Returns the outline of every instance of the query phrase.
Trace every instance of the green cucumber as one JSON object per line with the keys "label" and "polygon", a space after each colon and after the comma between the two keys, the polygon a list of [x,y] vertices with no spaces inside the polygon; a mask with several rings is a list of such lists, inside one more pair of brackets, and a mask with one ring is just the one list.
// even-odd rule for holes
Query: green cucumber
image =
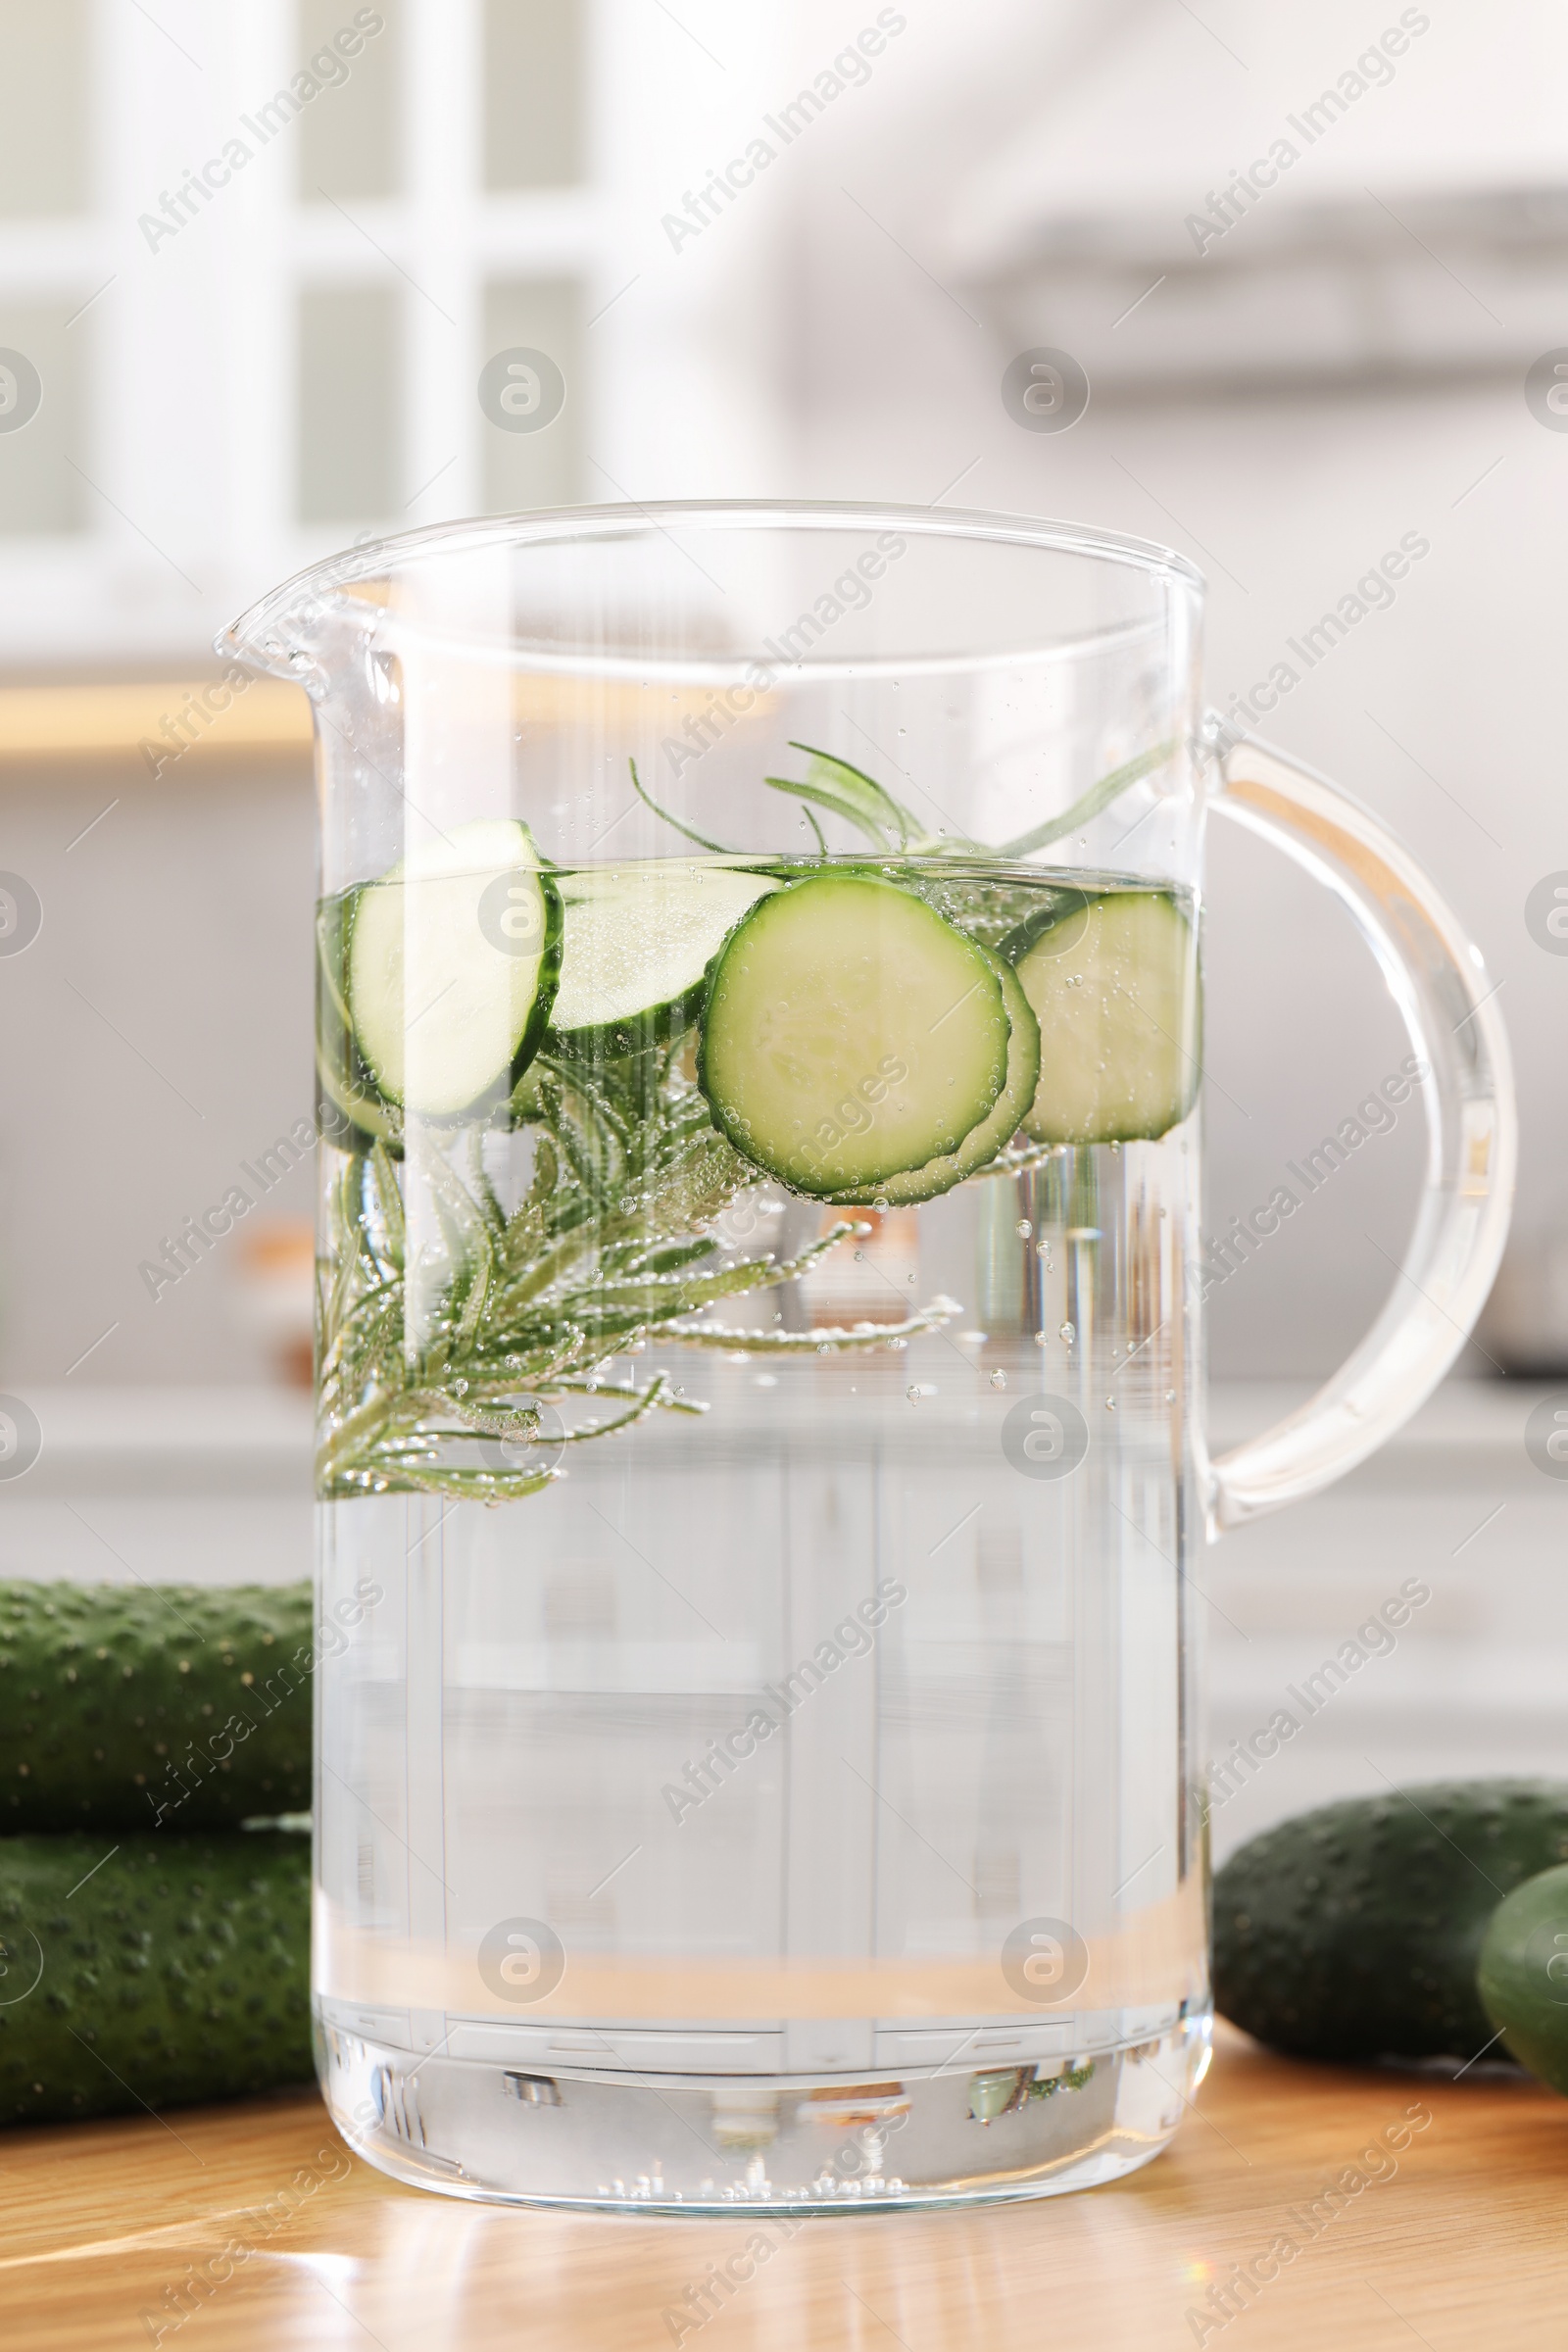
{"label": "green cucumber", "polygon": [[1042,1060],[1039,1088],[1023,1126],[1036,1142],[1079,1145],[1160,1137],[1189,1114],[1200,1082],[1197,942],[1193,927],[1168,894],[1153,890],[1104,893],[1019,929],[1004,946],[1040,1024]]}
{"label": "green cucumber", "polygon": [[379,1140],[398,1157],[402,1154],[402,1114],[379,1092],[359,1052],[347,1002],[346,949],[359,891],[350,891],[320,902],[317,910],[317,1124],[318,1133],[344,1151],[363,1152]]}
{"label": "green cucumber", "polygon": [[580,1052],[590,1040],[603,1040],[606,1052],[622,1054],[680,1033],[702,1007],[710,963],[733,926],[760,897],[779,887],[771,877],[718,862],[668,861],[626,870],[606,866],[564,874],[556,880],[564,907],[561,977],[551,1015],[552,1029],[569,1049]]}
{"label": "green cucumber", "polygon": [[256,2093],[313,2079],[309,2000],[310,1851],[306,1838],[285,1835],[184,1836],[167,1832],[108,1838],[104,1835],[0,1838],[0,2123],[66,2120]]}
{"label": "green cucumber", "polygon": [[990,1114],[1006,1081],[1010,1029],[1002,983],[988,955],[918,897],[859,868],[815,873],[767,896],[738,922],[715,959],[702,1025],[697,1078],[718,1127],[741,1154],[799,1192],[819,1198],[877,1185],[952,1152]]}
{"label": "green cucumber", "polygon": [[544,1034],[560,967],[560,901],[523,823],[497,819],[462,824],[353,895],[345,969],[347,1004],[358,1052],[379,1095],[416,1115],[442,1119],[467,1110],[492,1094],[510,1093]]}
{"label": "green cucumber", "polygon": [[1568,2095],[1568,1865],[1558,1865],[1534,1877],[1508,1894],[1494,1913],[1483,1939],[1477,1971],[1477,1987],[1492,2027],[1500,2034],[1507,2051],[1533,2074],[1559,2092]]}
{"label": "green cucumber", "polygon": [[[16,1581],[0,1587],[0,1835],[79,1828],[195,1830],[303,1809],[311,1804],[312,1669],[316,1646],[310,1587],[84,1586]],[[372,1607],[379,1588],[367,1586],[345,1614]],[[341,1623],[323,1638],[341,1644],[355,1629]]]}
{"label": "green cucumber", "polygon": [[1289,2054],[1330,2060],[1430,2057],[1472,2060],[1496,2033],[1477,1988],[1477,1964],[1489,1924],[1501,1897],[1568,1855],[1568,1783],[1503,1779],[1442,1783],[1330,1804],[1273,1827],[1238,1851],[1216,1875],[1213,1892],[1215,1999],[1224,2016],[1262,2042]]}
{"label": "green cucumber", "polygon": [[993,1108],[953,1152],[937,1155],[921,1168],[885,1179],[880,1185],[832,1195],[835,1204],[861,1205],[885,1201],[889,1205],[913,1204],[941,1195],[991,1163],[1012,1139],[1035,1096],[1040,1070],[1040,1032],[1032,1010],[1012,968],[999,957],[987,956],[1001,983],[1010,1026],[1006,1079]]}

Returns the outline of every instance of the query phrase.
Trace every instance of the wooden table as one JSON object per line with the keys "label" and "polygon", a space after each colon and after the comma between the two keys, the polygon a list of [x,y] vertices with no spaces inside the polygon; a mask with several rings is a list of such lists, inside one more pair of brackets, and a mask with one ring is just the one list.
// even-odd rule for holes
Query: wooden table
{"label": "wooden table", "polygon": [[[1041,2202],[968,2212],[819,2218],[801,2226],[703,2326],[688,2321],[678,2340],[708,2352],[816,2352],[823,2348],[1050,2352],[1223,2344],[1228,2352],[1396,2352],[1424,2341],[1432,2352],[1568,2346],[1568,2103],[1524,2081],[1432,2079],[1292,2066],[1223,2031],[1212,2075],[1169,2154],[1120,2184]],[[315,2096],[304,2093],[247,2106],[176,2112],[168,2119],[0,2134],[0,2339],[11,2352],[109,2352],[158,2340],[185,2352],[298,2352],[379,2345],[387,2352],[653,2351],[678,2339],[666,2313],[760,2228],[756,2217],[659,2221],[512,2211],[403,2189],[343,2153]],[[1414,2104],[1431,2115],[1400,2154],[1358,2167],[1385,2176],[1329,2203],[1311,2243],[1308,2205]],[[1238,2300],[1222,2322],[1208,2293],[1284,2234],[1302,2242],[1298,2256]],[[179,2322],[168,2292],[236,2240],[254,2249]],[[293,2216],[259,2225],[255,2214],[296,2180]]]}

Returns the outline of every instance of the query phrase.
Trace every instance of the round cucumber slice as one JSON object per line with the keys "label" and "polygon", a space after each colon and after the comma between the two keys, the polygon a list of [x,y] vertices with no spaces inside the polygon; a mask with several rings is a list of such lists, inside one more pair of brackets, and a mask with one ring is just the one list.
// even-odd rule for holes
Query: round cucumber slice
{"label": "round cucumber slice", "polygon": [[716,863],[653,861],[629,868],[597,868],[561,875],[557,884],[564,906],[561,977],[551,1015],[554,1032],[573,1046],[603,1038],[611,1052],[622,1053],[680,1031],[700,1009],[710,960],[733,926],[758,899],[779,887],[772,877]]}
{"label": "round cucumber slice", "polygon": [[993,1108],[953,1152],[935,1156],[921,1168],[891,1176],[879,1184],[832,1195],[833,1202],[850,1206],[886,1202],[889,1206],[913,1204],[945,1193],[989,1164],[1012,1139],[1034,1100],[1040,1073],[1041,1039],[1035,1015],[1011,966],[982,949],[1000,981],[1010,1025],[1006,1079]]}
{"label": "round cucumber slice", "polygon": [[510,1087],[531,1057],[544,1029],[556,988],[560,957],[560,901],[541,870],[528,828],[516,820],[479,820],[416,852],[356,897],[347,940],[346,992],[358,1051],[384,1098],[420,1116],[448,1117],[471,1106],[501,1082]]}
{"label": "round cucumber slice", "polygon": [[1157,1138],[1188,1116],[1200,1078],[1197,943],[1193,927],[1171,897],[1160,891],[1107,892],[1011,939],[1004,947],[1040,1026],[1042,1075],[1023,1128],[1037,1142],[1080,1144]]}
{"label": "round cucumber slice", "polygon": [[716,1124],[744,1156],[798,1191],[819,1198],[877,1184],[954,1151],[990,1113],[1006,1080],[1010,1030],[1001,979],[986,954],[921,900],[878,877],[855,870],[813,875],[769,894],[739,922],[721,951],[712,971],[698,1056],[698,1078]]}

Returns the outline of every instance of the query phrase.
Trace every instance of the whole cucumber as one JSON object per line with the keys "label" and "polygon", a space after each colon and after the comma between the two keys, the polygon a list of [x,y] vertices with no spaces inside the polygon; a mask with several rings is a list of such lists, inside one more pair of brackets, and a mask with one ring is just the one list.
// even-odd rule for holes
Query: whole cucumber
{"label": "whole cucumber", "polygon": [[309,1984],[309,1841],[286,1834],[238,1834],[201,1838],[167,1832],[125,1836],[109,1855],[98,1834],[0,1839],[0,2123],[105,2115],[240,2095],[312,2079]]}
{"label": "whole cucumber", "polygon": [[1568,1866],[1559,1865],[1535,1877],[1509,1894],[1494,1912],[1483,1939],[1477,1973],[1478,1989],[1489,2018],[1510,2053],[1535,2075],[1561,2093],[1568,2094]]}
{"label": "whole cucumber", "polygon": [[1279,2051],[1329,2060],[1477,2056],[1494,2034],[1477,1989],[1476,1970],[1483,1937],[1497,1904],[1524,1881],[1568,1856],[1568,1784],[1530,1779],[1441,1783],[1333,1803],[1277,1825],[1239,1849],[1213,1883],[1215,2004],[1232,2022]]}
{"label": "whole cucumber", "polygon": [[[163,1822],[186,1832],[305,1809],[311,1802],[313,1624],[310,1586],[203,1588],[137,1585],[83,1586],[15,1581],[0,1587],[0,1835],[89,1826],[148,1830]],[[331,1639],[346,1642],[352,1630],[336,1627]]]}

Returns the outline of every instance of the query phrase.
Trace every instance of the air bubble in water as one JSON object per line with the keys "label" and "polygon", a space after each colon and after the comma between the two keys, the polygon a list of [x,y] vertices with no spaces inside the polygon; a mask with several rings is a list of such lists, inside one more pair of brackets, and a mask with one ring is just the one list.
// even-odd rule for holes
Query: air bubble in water
{"label": "air bubble in water", "polygon": [[1049,1344],[1049,1334],[1042,1328],[1034,1334],[1034,1344],[1044,1349]]}
{"label": "air bubble in water", "polygon": [[1031,1237],[1033,1230],[1032,1221],[1027,1218],[1018,1219],[1015,1230],[1019,1238],[1027,1240]]}
{"label": "air bubble in water", "polygon": [[1074,1324],[1069,1320],[1063,1322],[1059,1327],[1059,1336],[1064,1343],[1070,1347],[1074,1342],[1077,1336]]}
{"label": "air bubble in water", "polygon": [[1006,1376],[1004,1371],[999,1369],[993,1371],[989,1377],[991,1387],[995,1390],[1004,1390],[1006,1386]]}
{"label": "air bubble in water", "polygon": [[1115,1400],[1111,1397],[1108,1397],[1104,1400],[1105,1410],[1114,1412],[1116,1408]]}
{"label": "air bubble in water", "polygon": [[906,1396],[911,1405],[917,1405],[921,1396],[921,1389],[916,1385],[911,1385],[906,1391]]}

